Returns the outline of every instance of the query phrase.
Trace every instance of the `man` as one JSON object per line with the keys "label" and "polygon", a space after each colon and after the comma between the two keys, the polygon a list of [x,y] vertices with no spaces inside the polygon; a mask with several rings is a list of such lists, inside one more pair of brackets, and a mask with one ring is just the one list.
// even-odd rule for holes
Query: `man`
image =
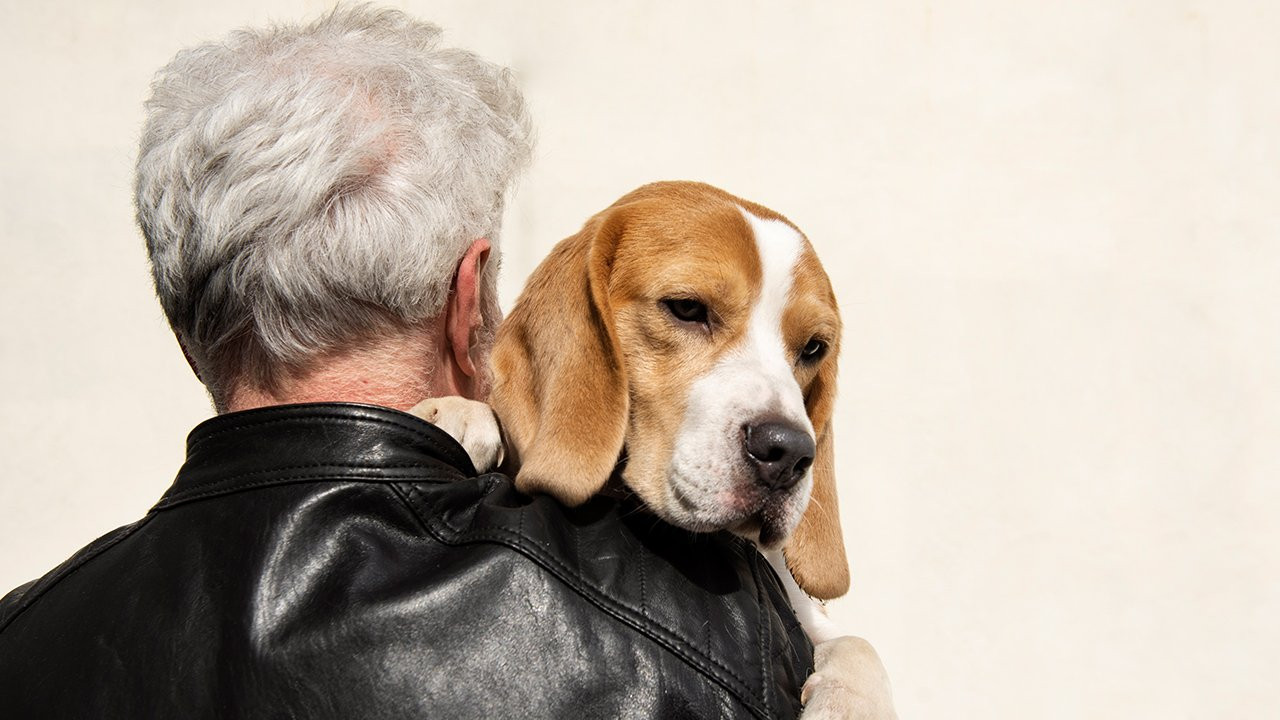
{"label": "man", "polygon": [[520,497],[502,475],[477,476],[463,450],[445,433],[401,411],[432,395],[486,396],[485,357],[494,325],[498,227],[506,191],[530,154],[530,131],[521,98],[506,72],[466,52],[439,47],[439,30],[393,11],[343,8],[309,26],[245,32],[180,53],[156,78],[138,160],[136,199],[159,299],[187,356],[221,414],[191,432],[186,462],[170,490],[141,521],[102,537],[47,575],[0,600],[0,707],[6,717],[765,717],[794,715],[813,651],[788,610],[781,586],[752,548],[729,537],[686,535],[605,498],[570,512],[546,498]]}

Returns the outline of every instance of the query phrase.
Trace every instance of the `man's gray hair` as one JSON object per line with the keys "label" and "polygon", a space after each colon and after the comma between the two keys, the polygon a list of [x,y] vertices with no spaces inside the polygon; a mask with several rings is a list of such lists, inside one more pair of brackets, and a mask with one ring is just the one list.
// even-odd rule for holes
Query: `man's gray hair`
{"label": "man's gray hair", "polygon": [[179,53],[154,79],[137,167],[135,194],[137,218],[147,242],[157,293],[166,315],[217,402],[232,381],[272,388],[281,369],[300,367],[326,351],[435,316],[443,308],[458,261],[474,240],[487,237],[494,246],[484,280],[492,315],[498,234],[505,194],[530,157],[532,137],[523,100],[508,71],[465,51],[440,47],[440,29],[393,10],[357,6],[338,9],[310,25],[239,31],[223,42],[205,44]]}

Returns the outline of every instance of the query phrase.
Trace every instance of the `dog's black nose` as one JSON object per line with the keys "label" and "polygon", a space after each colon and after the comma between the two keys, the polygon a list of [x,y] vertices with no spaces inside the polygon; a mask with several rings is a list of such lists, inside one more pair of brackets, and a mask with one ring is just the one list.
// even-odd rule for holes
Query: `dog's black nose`
{"label": "dog's black nose", "polygon": [[815,451],[814,441],[807,432],[786,422],[770,420],[744,426],[744,446],[748,462],[755,467],[759,483],[771,489],[778,490],[786,489],[796,484],[804,475],[813,462]]}

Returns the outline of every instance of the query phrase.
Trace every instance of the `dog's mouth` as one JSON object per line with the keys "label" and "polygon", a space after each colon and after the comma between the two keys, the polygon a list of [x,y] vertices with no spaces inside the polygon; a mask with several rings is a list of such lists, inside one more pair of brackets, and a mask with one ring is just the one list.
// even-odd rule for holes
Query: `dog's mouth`
{"label": "dog's mouth", "polygon": [[794,508],[795,492],[767,492],[753,486],[747,486],[719,492],[700,501],[683,491],[678,484],[671,484],[669,497],[673,500],[661,514],[668,522],[695,532],[709,532],[727,530],[767,548],[779,547],[793,529],[799,518]]}

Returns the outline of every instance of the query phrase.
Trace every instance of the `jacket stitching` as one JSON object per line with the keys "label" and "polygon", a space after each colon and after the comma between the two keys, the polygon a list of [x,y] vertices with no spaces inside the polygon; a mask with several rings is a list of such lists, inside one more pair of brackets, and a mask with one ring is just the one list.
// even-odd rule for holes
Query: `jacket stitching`
{"label": "jacket stitching", "polygon": [[[620,608],[643,617],[643,613],[628,604],[603,595],[584,583],[564,563],[525,542],[525,538],[506,527],[490,524],[477,525],[466,531],[455,527],[433,512],[429,512],[427,517],[421,519],[430,533],[441,541],[451,545],[460,544],[469,540],[488,540],[506,545],[520,552],[552,572],[585,598],[609,614],[647,635],[733,694],[755,715],[765,717],[769,716],[754,699],[749,684],[730,668],[709,655],[704,656],[675,633],[660,626],[655,626],[630,618],[616,609]],[[434,504],[419,488],[409,485],[407,494],[411,509],[416,512],[415,504],[422,505],[429,511],[434,511]],[[730,687],[727,680],[703,665],[705,663],[722,672],[738,684],[738,688]],[[442,535],[437,525],[443,525],[454,537],[450,538]]]}
{"label": "jacket stitching", "polygon": [[[768,677],[767,671],[769,667],[768,658],[768,639],[766,635],[766,629],[767,619],[765,613],[760,613],[760,618],[757,630],[757,635],[760,639],[760,664],[762,677]],[[752,558],[747,558],[753,569],[752,575],[755,581],[757,599],[762,605],[765,601],[766,593],[760,574],[760,562]],[[769,682],[761,682],[761,700],[767,711],[772,715],[773,707]]]}
{"label": "jacket stitching", "polygon": [[[296,482],[321,480],[349,482],[360,482],[372,484],[387,484],[416,479],[426,481],[431,480],[419,476],[401,477],[370,476],[364,475],[343,475],[339,472],[331,473],[305,474],[293,475],[237,484],[233,486],[212,489],[198,493],[175,495],[161,501],[152,508],[152,512],[166,510],[181,504],[208,498],[266,486],[291,484]],[[429,465],[404,465],[403,468],[416,468],[426,469],[434,466]],[[353,469],[368,469],[357,467]]]}
{"label": "jacket stitching", "polygon": [[[410,433],[423,440],[434,449],[450,457],[457,455],[456,449],[440,443],[438,439],[418,428],[388,418],[369,415],[357,417],[335,414],[313,414],[306,417],[307,421],[318,420],[325,424],[346,424],[354,422],[373,422],[392,426]],[[188,445],[189,452],[210,439],[232,431],[288,422],[298,422],[298,417],[288,416],[254,422],[238,424],[202,434],[192,439]]]}
{"label": "jacket stitching", "polygon": [[[302,419],[308,421],[318,420],[326,423],[331,421],[346,422],[361,422],[368,421],[391,425],[405,430],[429,440],[434,440],[419,429],[410,427],[396,421],[381,417],[369,416],[352,417],[351,415],[314,413],[308,414]],[[274,417],[270,419],[239,423],[201,434],[190,441],[189,446],[193,448],[212,438],[237,430],[259,427],[275,424],[291,422],[298,422],[300,418],[291,415],[283,417]]]}
{"label": "jacket stitching", "polygon": [[705,654],[711,655],[711,649],[712,645],[711,636],[711,622],[709,620],[703,622]]}
{"label": "jacket stitching", "polygon": [[642,616],[649,617],[646,604],[646,580],[645,565],[644,554],[637,555],[639,570],[640,606],[639,611]]}
{"label": "jacket stitching", "polygon": [[381,471],[388,468],[394,469],[415,468],[428,468],[434,466],[426,463],[382,463],[375,465],[362,465],[326,462],[315,462],[313,463],[299,464],[248,471],[231,476],[218,478],[194,484],[187,489],[174,494],[169,497],[186,497],[194,490],[212,485],[225,485],[242,478],[271,473],[296,470],[320,468],[337,468],[341,470],[358,470]]}

